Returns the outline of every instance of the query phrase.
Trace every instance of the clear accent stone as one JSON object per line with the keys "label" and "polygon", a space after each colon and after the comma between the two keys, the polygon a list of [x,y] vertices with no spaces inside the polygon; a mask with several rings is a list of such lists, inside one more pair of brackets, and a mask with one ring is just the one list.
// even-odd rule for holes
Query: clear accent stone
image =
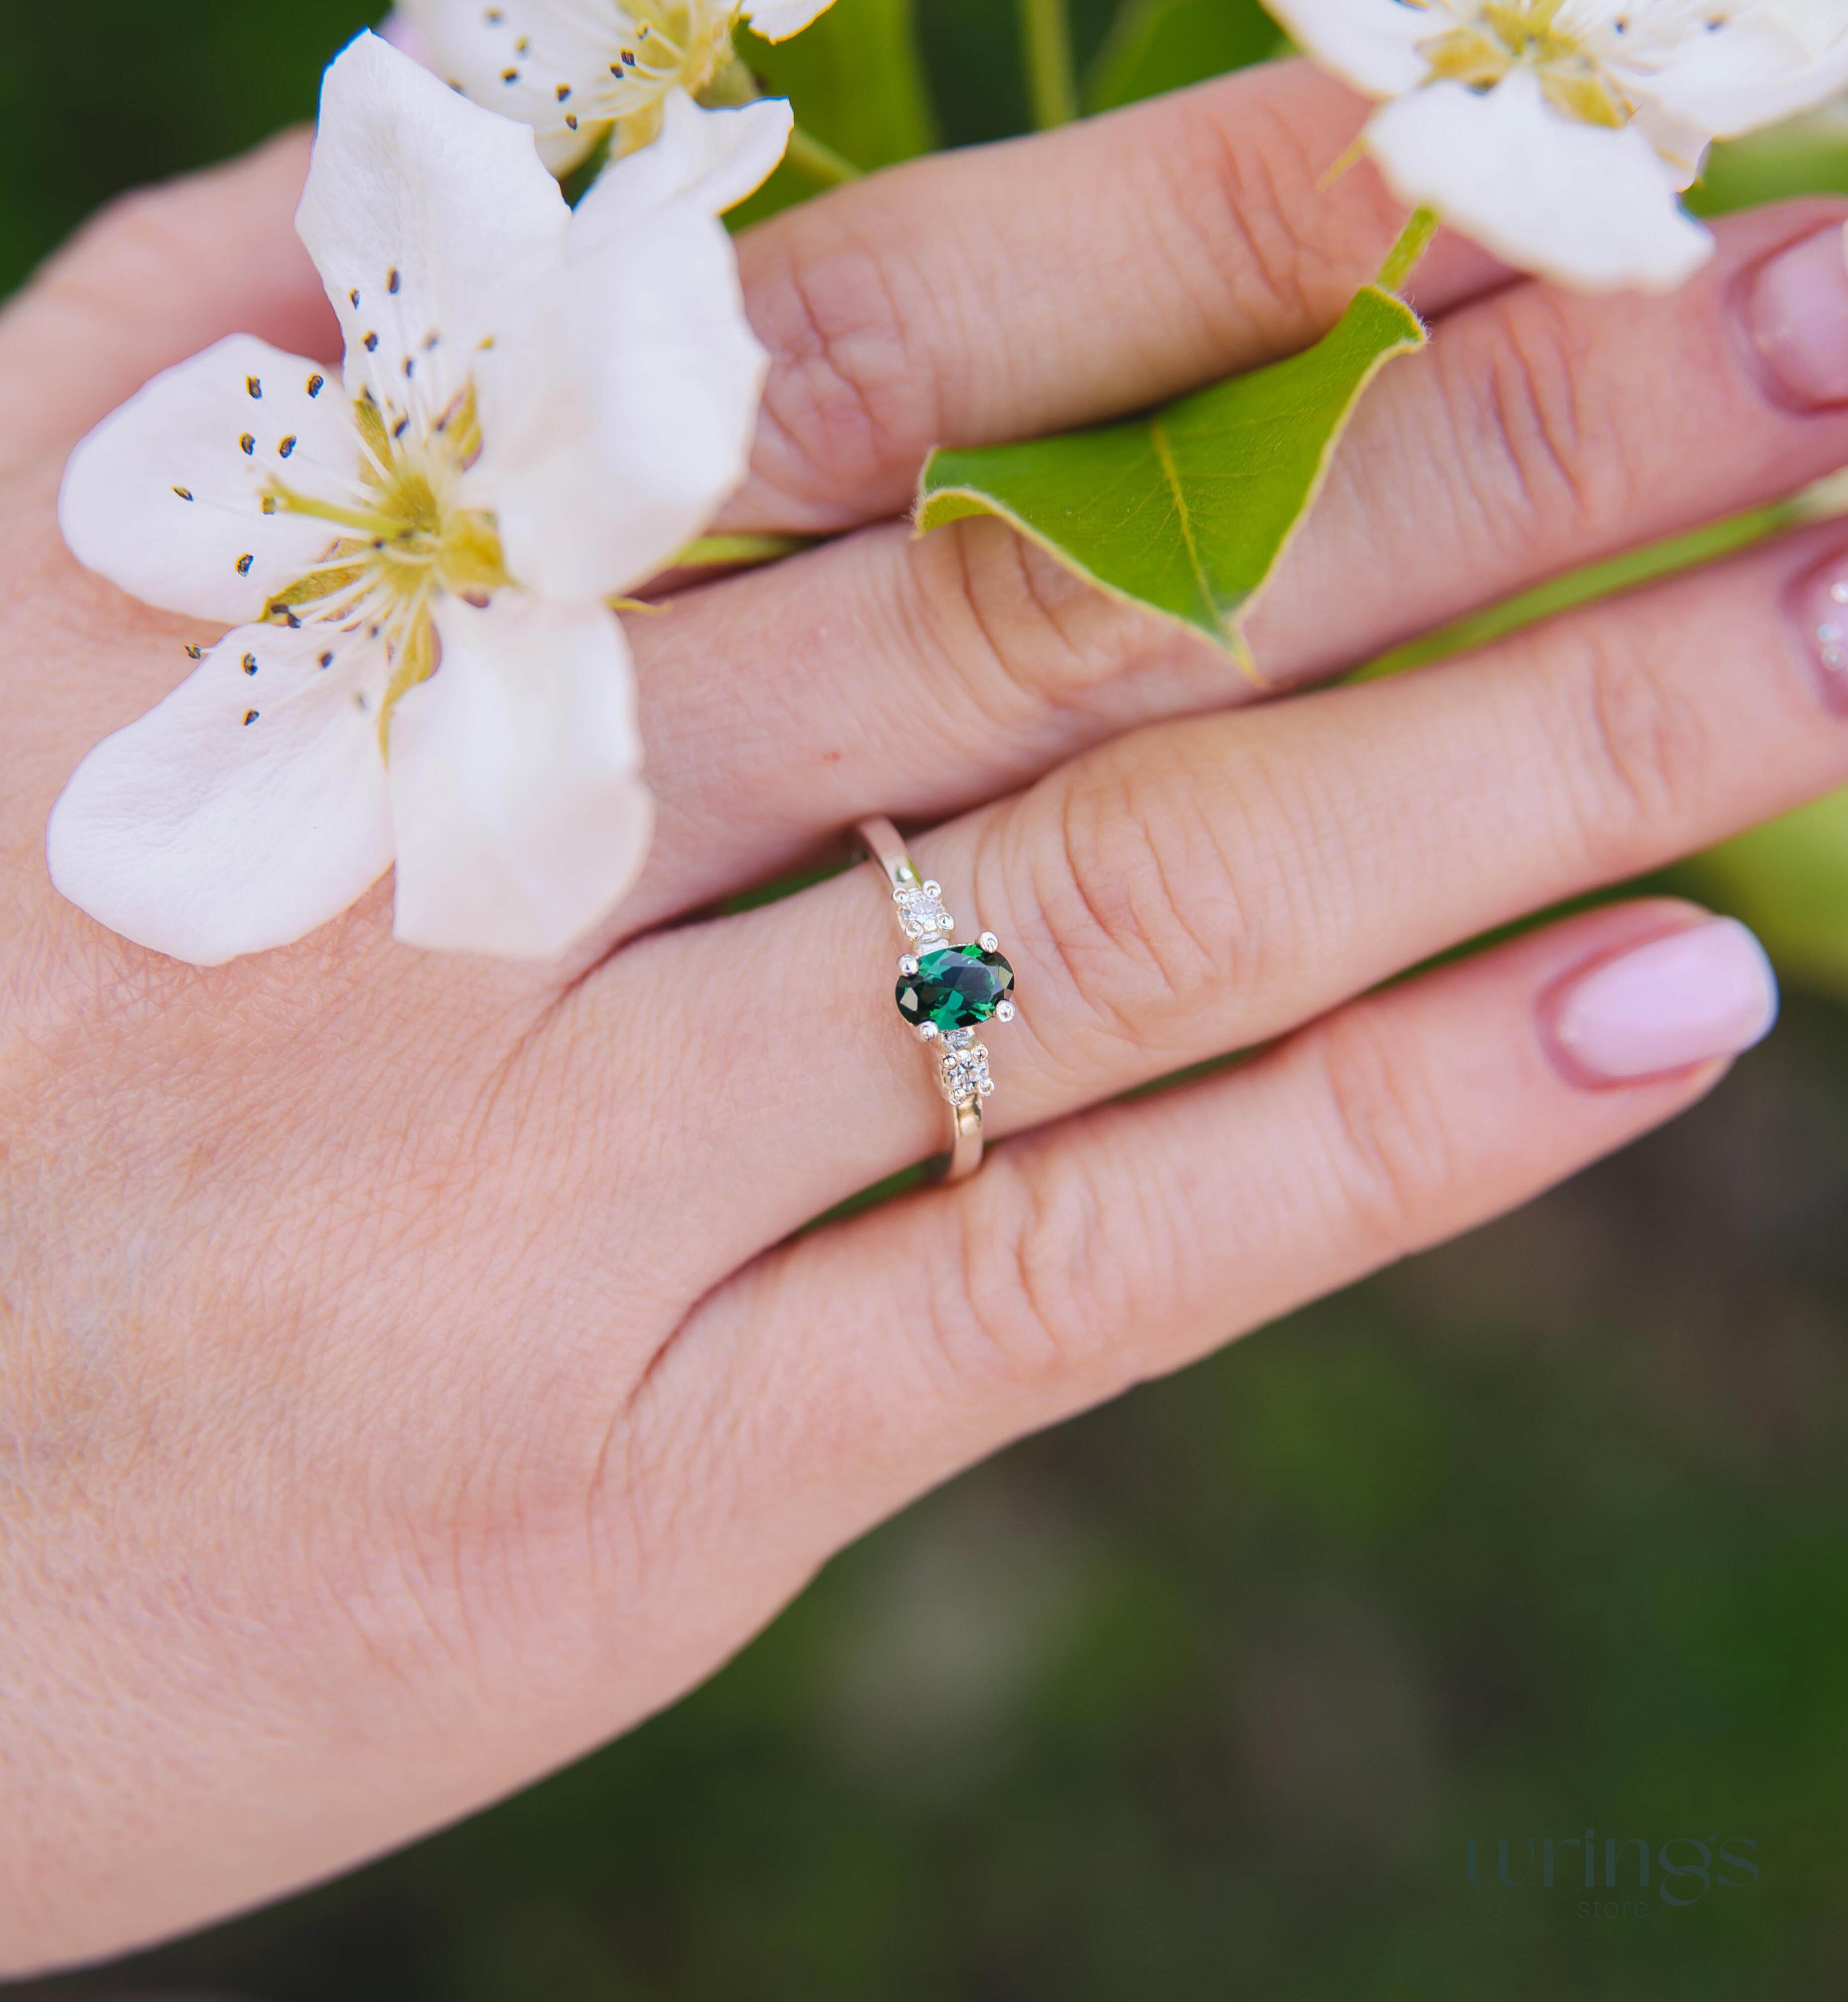
{"label": "clear accent stone", "polygon": [[954,931],[954,919],[942,903],[940,892],[935,884],[903,887],[894,891],[894,899],[902,926],[908,937],[920,941],[930,938],[947,937]]}
{"label": "clear accent stone", "polygon": [[989,1076],[989,1053],[985,1046],[977,1044],[968,1047],[944,1049],[939,1060],[939,1086],[943,1097],[950,1105],[959,1107],[991,1093],[993,1086]]}

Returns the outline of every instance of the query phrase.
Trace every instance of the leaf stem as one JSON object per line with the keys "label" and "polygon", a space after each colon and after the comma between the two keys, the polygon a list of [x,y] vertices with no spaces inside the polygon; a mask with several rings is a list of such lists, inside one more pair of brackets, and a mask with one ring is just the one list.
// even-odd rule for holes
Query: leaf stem
{"label": "leaf stem", "polygon": [[1018,0],[1031,110],[1036,129],[1046,130],[1074,121],[1079,115],[1079,96],[1066,0]]}
{"label": "leaf stem", "polygon": [[841,185],[862,177],[863,170],[798,125],[791,132],[786,156],[790,166],[824,187]]}
{"label": "leaf stem", "polygon": [[699,538],[683,547],[675,557],[671,568],[695,568],[751,565],[770,563],[800,553],[812,546],[817,539],[792,535],[741,534]]}
{"label": "leaf stem", "polygon": [[1401,291],[1430,244],[1439,226],[1439,218],[1434,209],[1422,206],[1414,210],[1381,268],[1376,282],[1381,290],[1394,292]]}

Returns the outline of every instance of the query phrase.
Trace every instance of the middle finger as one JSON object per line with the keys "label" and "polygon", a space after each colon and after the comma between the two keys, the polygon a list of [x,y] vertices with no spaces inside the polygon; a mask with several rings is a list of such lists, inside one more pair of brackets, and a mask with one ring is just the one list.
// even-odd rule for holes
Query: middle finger
{"label": "middle finger", "polygon": [[[1217,1053],[1267,1041],[1439,951],[1554,902],[1650,870],[1848,779],[1848,685],[1817,656],[1814,636],[1848,598],[1848,547],[1835,527],[1552,624],[1424,673],[1133,734],[1074,761],[1013,800],[986,808],[916,844],[919,864],[943,882],[963,936],[992,927],[1020,975],[1020,1020],[984,1032],[1000,1090],[991,1106],[995,1134],[1043,1123]],[[871,871],[862,869],[772,908],[641,941],[577,989],[557,1021],[578,1062],[612,1045],[587,1074],[619,1073],[628,1024],[672,1013],[672,1042],[657,1059],[691,1120],[738,1159],[775,1164],[687,1226],[703,1247],[739,1259],[840,1199],[945,1143],[928,1062],[893,1008],[894,928]],[[660,1145],[687,1149],[684,1123]]]}
{"label": "middle finger", "polygon": [[[1839,204],[1811,202],[1731,220],[1713,268],[1675,298],[1588,299],[1526,284],[1456,312],[1441,324],[1431,351],[1387,372],[1367,400],[1251,633],[1260,668],[1273,686],[1322,675],[1557,572],[1787,494],[1848,458],[1848,360],[1804,371],[1818,330],[1825,365],[1848,319]],[[1250,692],[1224,655],[1179,627],[1107,598],[993,521],[964,522],[917,540],[898,525],[870,530],[790,563],[688,595],[664,617],[634,623],[645,726],[661,824],[649,872],[619,918],[629,931],[783,871],[868,811],[940,820],[1021,784],[1117,731],[1245,699]]]}

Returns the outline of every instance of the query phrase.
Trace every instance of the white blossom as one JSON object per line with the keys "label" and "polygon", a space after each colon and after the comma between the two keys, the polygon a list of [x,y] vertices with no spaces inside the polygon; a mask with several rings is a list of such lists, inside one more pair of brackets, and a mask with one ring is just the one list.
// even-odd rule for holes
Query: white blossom
{"label": "white blossom", "polygon": [[338,913],[396,861],[396,933],[415,945],[534,957],[555,954],[608,914],[640,868],[650,828],[626,644],[608,600],[657,573],[709,520],[744,473],[765,361],[745,319],[734,255],[717,210],[781,155],[789,115],[779,103],[667,124],[660,145],[607,176],[574,215],[521,124],[483,112],[369,34],[332,66],[298,227],[336,307],[346,345],[343,373],[239,334],[155,378],[76,448],[61,495],[61,527],[78,558],[148,603],[232,626],[165,701],[90,752],[53,811],[47,856],[58,889],[112,929],[154,950],[202,964],[288,943]]}
{"label": "white blossom", "polygon": [[1698,176],[1708,144],[1771,124],[1818,103],[1848,84],[1848,0],[1267,0],[1280,21],[1312,56],[1364,94],[1386,100],[1366,127],[1365,145],[1403,200],[1429,206],[1512,263],[1588,289],[1670,288],[1682,281],[1711,253],[1711,237],[1681,206],[1677,196]]}
{"label": "white blossom", "polygon": [[562,174],[584,159],[609,134],[615,158],[635,151],[657,137],[668,99],[682,95],[703,103],[736,103],[757,94],[735,55],[733,35],[741,20],[771,42],[788,39],[811,25],[832,0],[400,0],[399,14],[415,32],[420,54],[441,77],[478,103],[532,125],[547,165]]}

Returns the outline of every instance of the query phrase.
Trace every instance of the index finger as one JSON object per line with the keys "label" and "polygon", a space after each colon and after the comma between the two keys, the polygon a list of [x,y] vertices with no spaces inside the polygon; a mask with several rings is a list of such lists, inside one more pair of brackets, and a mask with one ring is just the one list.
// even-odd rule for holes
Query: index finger
{"label": "index finger", "polygon": [[[773,360],[750,482],[726,517],[737,528],[825,532],[895,514],[909,504],[922,459],[933,445],[973,445],[1031,437],[1117,417],[1302,349],[1326,332],[1381,264],[1407,214],[1366,162],[1323,184],[1362,124],[1363,102],[1302,61],[1266,65],[1051,134],[918,160],[786,212],[747,234],[740,245],[749,312]],[[1456,237],[1440,236],[1419,271],[1413,303],[1432,316],[1506,277],[1488,254]]]}

